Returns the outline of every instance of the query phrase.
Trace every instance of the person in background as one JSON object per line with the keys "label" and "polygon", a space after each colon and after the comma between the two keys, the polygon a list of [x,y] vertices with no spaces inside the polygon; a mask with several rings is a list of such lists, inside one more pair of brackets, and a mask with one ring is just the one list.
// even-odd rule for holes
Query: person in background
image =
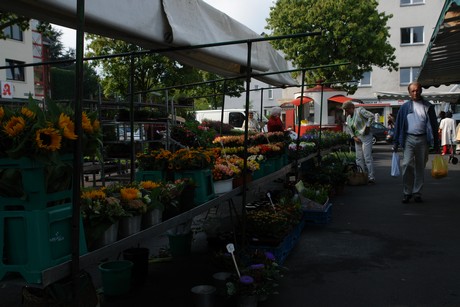
{"label": "person in background", "polygon": [[438,115],[438,123],[440,123],[446,116],[446,112],[444,111],[440,111]]}
{"label": "person in background", "polygon": [[363,170],[368,172],[368,179],[370,184],[374,184],[375,180],[372,151],[372,141],[373,137],[370,131],[370,127],[375,118],[373,113],[361,107],[356,108],[352,101],[348,101],[343,104],[342,109],[344,110],[346,117],[346,129],[353,140],[355,145],[356,160],[356,164],[362,168]]}
{"label": "person in background", "polygon": [[375,116],[374,121],[378,123],[380,120],[380,114],[379,113],[375,113],[374,116]]}
{"label": "person in background", "polygon": [[438,128],[438,124],[434,106],[421,96],[422,90],[421,84],[417,82],[412,82],[408,87],[410,99],[403,104],[398,112],[395,124],[395,129],[393,151],[396,153],[400,145],[403,149],[403,158],[401,164],[401,171],[403,182],[403,196],[402,203],[408,203],[414,197],[415,202],[419,203],[423,202],[421,195],[422,189],[424,185],[424,176],[426,164],[428,160],[430,145],[439,150]]}
{"label": "person in background", "polygon": [[447,113],[446,111],[446,117],[440,121],[439,128],[438,130],[440,135],[442,151],[442,155],[444,155],[448,153],[453,155],[453,147],[455,143],[456,136],[455,133],[456,129],[455,125],[455,121],[452,117],[452,112],[448,111]]}
{"label": "person in background", "polygon": [[[254,118],[254,114],[251,110],[248,115],[248,130],[251,131],[256,132],[260,132],[261,129],[260,128],[259,122]],[[243,129],[245,126],[245,122],[243,122]]]}
{"label": "person in background", "polygon": [[280,118],[282,109],[279,107],[275,107],[271,109],[271,114],[270,116],[267,124],[267,128],[268,132],[271,132],[284,131],[284,125]]}
{"label": "person in background", "polygon": [[395,119],[395,117],[393,113],[391,113],[390,115],[389,113],[387,120],[388,124],[388,128],[390,129],[394,129]]}

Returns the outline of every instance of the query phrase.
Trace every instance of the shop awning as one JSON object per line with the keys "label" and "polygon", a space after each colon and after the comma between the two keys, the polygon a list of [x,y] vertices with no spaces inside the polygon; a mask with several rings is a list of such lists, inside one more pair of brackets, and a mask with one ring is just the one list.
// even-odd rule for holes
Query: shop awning
{"label": "shop awning", "polygon": [[417,80],[426,88],[432,86],[437,87],[441,85],[460,84],[460,0],[446,0],[437,23],[421,65],[421,69]]}
{"label": "shop awning", "polygon": [[[144,0],[129,1],[123,0],[99,0],[85,2],[85,32],[121,40],[138,45],[148,50],[157,50],[165,48],[206,45],[215,44],[206,48],[177,50],[165,53],[168,56],[188,65],[227,77],[233,77],[244,76],[247,69],[247,41],[253,39],[261,39],[260,35],[201,0],[186,1]],[[0,10],[7,12],[13,12],[21,15],[76,29],[76,0],[0,0]],[[289,70],[288,63],[271,45],[268,41],[252,42],[251,55],[251,68],[254,74],[266,74],[255,78],[275,86],[293,86],[298,84],[289,73],[275,74],[269,74]],[[243,43],[227,45],[215,45],[219,43],[233,42],[244,41]]]}
{"label": "shop awning", "polygon": [[296,106],[300,106],[301,104],[305,104],[313,101],[314,100],[308,97],[300,97],[298,98],[297,98],[291,101],[290,103]]}
{"label": "shop awning", "polygon": [[344,103],[351,100],[356,101],[353,98],[341,95],[337,95],[339,96],[334,96],[329,98],[329,99],[327,100],[336,102],[340,103]]}

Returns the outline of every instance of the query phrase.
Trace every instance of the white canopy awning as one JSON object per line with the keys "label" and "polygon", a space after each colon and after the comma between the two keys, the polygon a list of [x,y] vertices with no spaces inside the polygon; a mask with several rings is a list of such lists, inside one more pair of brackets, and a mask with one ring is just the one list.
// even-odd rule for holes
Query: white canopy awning
{"label": "white canopy awning", "polygon": [[[235,20],[201,0],[177,0],[173,1],[159,0],[94,0],[85,2],[85,32],[92,33],[136,44],[147,49],[154,49],[212,44],[262,38],[261,36]],[[243,76],[247,65],[247,43],[240,43],[195,49],[179,50],[166,53],[170,57],[189,65],[224,76]],[[77,24],[76,13],[76,0],[0,0],[0,9],[7,12],[11,12],[75,29]],[[251,66],[255,74],[283,71],[288,70],[287,61],[266,41],[252,43],[251,58]],[[299,84],[287,73],[256,77],[261,81],[275,86],[294,85]]]}
{"label": "white canopy awning", "polygon": [[[460,92],[423,92],[422,95],[425,99],[436,102],[446,102],[455,103],[459,100],[460,96]],[[382,99],[403,100],[408,100],[410,95],[406,92],[376,92],[377,99]]]}

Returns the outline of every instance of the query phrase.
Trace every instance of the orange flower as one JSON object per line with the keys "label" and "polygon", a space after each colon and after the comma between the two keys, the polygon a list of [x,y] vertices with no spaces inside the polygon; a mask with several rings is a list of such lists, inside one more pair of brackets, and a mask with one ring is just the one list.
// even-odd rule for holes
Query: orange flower
{"label": "orange flower", "polygon": [[138,199],[140,196],[140,192],[138,189],[129,187],[125,187],[127,188],[122,188],[120,191],[121,199],[126,201],[131,200]]}
{"label": "orange flower", "polygon": [[3,118],[5,113],[4,108],[0,106],[0,123]]}
{"label": "orange flower", "polygon": [[156,182],[150,181],[142,181],[141,183],[140,181],[140,186],[144,189],[148,190],[152,190],[161,186],[162,185]]}
{"label": "orange flower", "polygon": [[22,107],[21,110],[21,114],[25,116],[30,119],[33,119],[35,117],[35,113],[33,111],[26,107]]}

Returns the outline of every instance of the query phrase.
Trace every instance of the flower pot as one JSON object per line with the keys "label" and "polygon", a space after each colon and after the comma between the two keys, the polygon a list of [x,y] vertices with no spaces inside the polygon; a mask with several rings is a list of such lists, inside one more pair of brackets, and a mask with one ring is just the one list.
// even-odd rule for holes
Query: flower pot
{"label": "flower pot", "polygon": [[99,265],[99,269],[101,274],[101,278],[104,291],[104,295],[111,296],[118,296],[123,295],[129,292],[130,288],[131,278],[131,273],[133,265],[132,261],[124,260],[118,261],[110,261],[103,263]]}
{"label": "flower pot", "polygon": [[214,285],[216,288],[216,293],[221,296],[225,296],[227,293],[227,289],[226,285],[227,281],[231,276],[232,274],[229,272],[218,272],[214,274],[213,275]]}
{"label": "flower pot", "polygon": [[158,224],[162,222],[162,218],[163,210],[158,209],[154,209],[149,211],[142,215],[142,228],[145,229]]}
{"label": "flower pot", "polygon": [[215,194],[223,194],[232,191],[233,187],[233,178],[230,178],[230,179],[215,181],[214,184],[214,190]]}
{"label": "flower pot", "polygon": [[192,232],[188,232],[190,233],[173,235],[168,235],[171,255],[174,257],[179,257],[186,256],[190,255],[191,251],[191,245],[193,236]]}
{"label": "flower pot", "polygon": [[120,221],[118,232],[118,238],[121,239],[127,237],[136,233],[140,231],[141,227],[142,215],[138,215],[134,216],[128,217],[123,217]]}
{"label": "flower pot", "polygon": [[149,248],[131,248],[123,251],[123,259],[133,262],[131,283],[134,285],[140,285],[144,284],[146,279],[148,275],[149,267]]}
{"label": "flower pot", "polygon": [[214,198],[215,194],[213,182],[212,174],[210,169],[205,169],[201,170],[185,170],[179,171],[174,174],[175,179],[186,178],[191,178],[196,185],[195,192],[193,201],[195,205],[198,205],[208,201]]}
{"label": "flower pot", "polygon": [[215,303],[215,297],[216,289],[214,286],[208,285],[200,285],[193,287],[191,290],[193,298],[194,306],[197,307],[213,307]]}
{"label": "flower pot", "polygon": [[115,242],[117,241],[118,234],[119,222],[118,221],[113,224],[103,233],[101,237],[96,240],[92,245],[92,249],[97,249]]}

